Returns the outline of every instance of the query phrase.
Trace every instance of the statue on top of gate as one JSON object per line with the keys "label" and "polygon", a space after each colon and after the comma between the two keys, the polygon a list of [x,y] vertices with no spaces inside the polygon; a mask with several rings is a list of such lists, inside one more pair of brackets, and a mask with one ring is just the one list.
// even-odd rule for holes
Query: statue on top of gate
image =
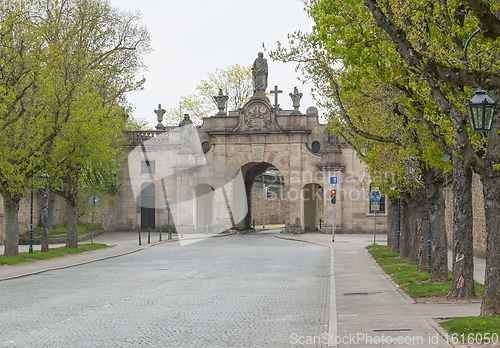
{"label": "statue on top of gate", "polygon": [[252,68],[252,72],[254,92],[254,96],[265,96],[265,92],[267,88],[268,80],[268,67],[267,60],[263,57],[263,53],[259,52],[257,57],[254,62]]}

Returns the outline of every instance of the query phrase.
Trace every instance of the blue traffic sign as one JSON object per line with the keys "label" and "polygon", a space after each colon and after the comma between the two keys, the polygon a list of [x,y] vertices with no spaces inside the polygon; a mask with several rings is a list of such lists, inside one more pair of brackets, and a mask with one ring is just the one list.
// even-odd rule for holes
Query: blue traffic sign
{"label": "blue traffic sign", "polygon": [[330,183],[333,184],[337,184],[337,177],[331,177],[330,179]]}
{"label": "blue traffic sign", "polygon": [[376,191],[372,191],[370,195],[370,201],[375,203],[380,201],[381,200],[381,196],[380,192]]}

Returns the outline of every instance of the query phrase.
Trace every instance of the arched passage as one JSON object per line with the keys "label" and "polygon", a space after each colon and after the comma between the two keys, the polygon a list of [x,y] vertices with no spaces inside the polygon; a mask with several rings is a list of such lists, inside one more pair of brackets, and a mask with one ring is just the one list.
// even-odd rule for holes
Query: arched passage
{"label": "arched passage", "polygon": [[148,182],[146,182],[141,185],[140,201],[141,211],[141,228],[143,229],[150,228],[155,229],[155,184]]}
{"label": "arched passage", "polygon": [[193,202],[194,206],[193,213],[193,217],[195,228],[197,232],[203,232],[207,227],[211,230],[214,224],[215,208],[215,197],[214,190],[212,186],[207,184],[200,184],[195,187],[194,192],[194,198]]}
{"label": "arched passage", "polygon": [[310,183],[305,185],[302,189],[301,196],[301,215],[304,226],[304,231],[316,231],[319,221],[319,205],[321,189],[320,185],[314,183]]}
{"label": "arched passage", "polygon": [[[290,169],[288,163],[279,152],[264,152],[261,157],[256,158],[244,153],[236,153],[228,164],[226,174],[226,181],[230,181],[235,175],[241,171],[244,180],[247,199],[247,204],[248,210],[244,220],[235,225],[235,229],[240,230],[247,230],[252,228],[252,213],[251,209],[252,195],[252,186],[256,177],[260,175],[270,168],[279,171],[283,177],[282,181],[284,184],[283,197],[285,201],[285,207],[283,213],[285,220],[285,224],[289,225],[290,217],[290,210],[286,203],[290,199],[287,193],[290,184],[289,173]],[[239,196],[235,194],[233,199],[240,200]],[[233,202],[234,208],[240,203]]]}

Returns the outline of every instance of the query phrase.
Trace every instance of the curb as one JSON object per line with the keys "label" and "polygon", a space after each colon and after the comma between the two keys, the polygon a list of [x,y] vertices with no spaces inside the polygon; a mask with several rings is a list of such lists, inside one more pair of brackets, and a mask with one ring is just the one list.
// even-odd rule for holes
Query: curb
{"label": "curb", "polygon": [[[277,234],[273,236],[278,239],[300,242],[308,243],[330,248],[331,252],[330,261],[330,273],[329,277],[330,283],[329,310],[329,318],[328,347],[339,347],[335,342],[336,338],[338,335],[337,317],[336,296],[335,271],[334,264],[334,250],[333,246],[323,244],[316,242],[298,239],[291,237],[285,236],[281,236]],[[332,337],[334,342],[331,343]]]}
{"label": "curb", "polygon": [[[56,267],[41,270],[23,274],[13,276],[4,278],[0,278],[0,281],[4,281],[9,280],[25,277],[42,273],[50,271],[68,268],[86,264],[94,262],[100,261],[117,257],[122,256],[136,252],[141,250],[145,247],[141,247],[133,250],[114,255],[111,255],[96,259],[92,260],[83,261],[78,263]],[[111,247],[116,246],[115,244]]]}
{"label": "curb", "polygon": [[367,255],[368,255],[382,275],[384,275],[389,281],[404,298],[411,304],[416,304],[416,301],[402,290],[398,283],[397,285],[390,276],[383,271],[383,269],[376,261],[368,251],[365,247],[364,249],[365,251]]}
{"label": "curb", "polygon": [[[445,329],[438,324],[434,319],[431,318],[426,320],[442,337],[445,341],[453,347],[456,348],[468,348],[468,346],[463,344],[455,344],[452,342],[448,340],[449,336],[449,335]],[[443,319],[447,320],[456,319],[455,317],[451,318],[437,318],[439,319]]]}
{"label": "curb", "polygon": [[[41,270],[18,275],[2,278],[0,278],[0,282],[3,281],[21,278],[46,272],[62,269],[78,266],[86,264],[105,260],[122,256],[136,252],[148,247],[152,247],[161,244],[170,243],[180,241],[178,240],[170,239],[172,240],[158,241],[153,243],[142,245],[136,249],[124,252],[119,254],[106,256],[96,259],[84,261],[73,264],[56,267]],[[220,237],[224,237],[233,235],[236,233],[230,233],[226,234],[222,234],[208,237],[192,238],[197,240],[202,239]],[[118,244],[114,244],[109,247],[113,247]]]}

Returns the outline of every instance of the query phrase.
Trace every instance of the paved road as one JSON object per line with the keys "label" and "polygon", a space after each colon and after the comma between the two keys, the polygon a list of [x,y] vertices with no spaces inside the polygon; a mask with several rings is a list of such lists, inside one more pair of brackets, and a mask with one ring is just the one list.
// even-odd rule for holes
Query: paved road
{"label": "paved road", "polygon": [[318,336],[328,331],[328,317],[330,249],[316,245],[276,239],[272,233],[258,233],[209,239],[181,247],[178,243],[160,244],[130,255],[71,268],[0,282],[0,347],[276,347],[301,346],[290,344],[290,337]]}

